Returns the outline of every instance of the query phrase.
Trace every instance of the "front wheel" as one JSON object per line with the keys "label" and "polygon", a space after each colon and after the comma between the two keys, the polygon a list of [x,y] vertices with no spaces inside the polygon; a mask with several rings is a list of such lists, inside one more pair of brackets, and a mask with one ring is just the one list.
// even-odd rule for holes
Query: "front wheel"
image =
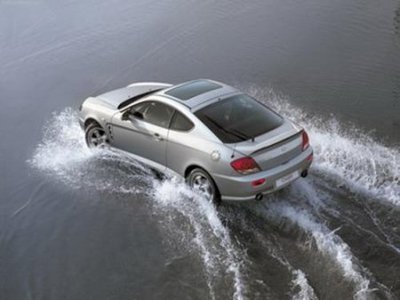
{"label": "front wheel", "polygon": [[95,123],[90,123],[92,124],[88,125],[85,131],[85,139],[87,144],[89,148],[104,147],[108,145],[108,141],[106,132],[105,131],[99,124]]}
{"label": "front wheel", "polygon": [[199,168],[194,168],[189,174],[186,178],[186,181],[189,186],[198,193],[211,202],[218,204],[221,202],[218,190],[213,180],[209,174],[203,170]]}

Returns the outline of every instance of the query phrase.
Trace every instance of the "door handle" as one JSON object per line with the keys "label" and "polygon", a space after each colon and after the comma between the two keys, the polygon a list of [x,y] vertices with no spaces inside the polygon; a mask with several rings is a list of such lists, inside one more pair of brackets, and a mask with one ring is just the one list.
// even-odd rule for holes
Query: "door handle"
{"label": "door handle", "polygon": [[157,141],[162,141],[163,139],[159,133],[154,133],[153,136]]}

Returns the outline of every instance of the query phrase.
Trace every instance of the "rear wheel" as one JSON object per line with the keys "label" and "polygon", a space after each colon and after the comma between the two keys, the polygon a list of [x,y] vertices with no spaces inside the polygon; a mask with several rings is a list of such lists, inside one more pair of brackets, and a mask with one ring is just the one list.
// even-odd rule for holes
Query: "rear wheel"
{"label": "rear wheel", "polygon": [[210,175],[204,170],[199,168],[195,168],[190,172],[186,178],[186,182],[191,188],[211,202],[219,205],[221,201],[218,189]]}
{"label": "rear wheel", "polygon": [[108,141],[106,132],[105,131],[99,124],[95,123],[90,123],[87,127],[85,131],[85,139],[87,144],[89,148],[104,147],[108,145]]}

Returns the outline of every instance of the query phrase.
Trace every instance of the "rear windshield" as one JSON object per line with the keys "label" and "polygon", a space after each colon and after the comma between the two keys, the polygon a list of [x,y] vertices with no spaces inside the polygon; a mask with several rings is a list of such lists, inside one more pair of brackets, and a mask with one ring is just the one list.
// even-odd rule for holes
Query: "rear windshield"
{"label": "rear windshield", "polygon": [[223,143],[235,143],[254,138],[278,127],[283,123],[283,119],[277,114],[249,96],[244,94],[240,94],[225,99],[212,104],[194,113]]}

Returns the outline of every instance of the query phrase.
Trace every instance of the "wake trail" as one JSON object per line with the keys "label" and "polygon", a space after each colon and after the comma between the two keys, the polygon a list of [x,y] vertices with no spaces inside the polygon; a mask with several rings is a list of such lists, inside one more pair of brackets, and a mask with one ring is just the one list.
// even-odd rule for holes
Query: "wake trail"
{"label": "wake trail", "polygon": [[317,300],[318,298],[315,293],[313,288],[309,285],[308,281],[304,272],[298,269],[292,271],[294,276],[294,278],[292,282],[294,288],[298,287],[299,291],[295,294],[293,295],[292,299],[295,300]]}
{"label": "wake trail", "polygon": [[[342,227],[331,230],[326,224],[327,218],[326,213],[339,219],[343,219],[354,227],[375,237],[375,239],[389,247],[398,249],[386,241],[384,241],[374,233],[361,227],[350,218],[344,215],[331,206],[333,203],[330,196],[315,185],[312,180],[303,180],[295,183],[286,191],[283,196],[275,196],[267,203],[262,203],[263,211],[265,217],[274,222],[278,223],[285,219],[296,225],[309,235],[320,253],[327,256],[337,267],[346,280],[353,283],[355,287],[353,299],[369,299],[374,298],[374,292],[379,288],[389,300],[393,298],[393,296],[388,288],[384,285],[376,280],[368,269],[363,266],[357,258],[353,254],[350,247],[342,239],[337,233]],[[301,273],[297,275],[301,278]]]}
{"label": "wake trail", "polygon": [[363,275],[359,265],[355,262],[355,258],[352,254],[348,245],[341,240],[336,234],[324,225],[316,220],[310,213],[303,209],[296,208],[286,203],[276,203],[268,207],[266,211],[269,219],[278,218],[286,218],[298,226],[303,230],[308,233],[315,243],[317,249],[320,253],[324,254],[330,258],[340,270],[344,278],[350,282],[354,283],[355,286],[354,299],[367,299],[370,294],[370,280]]}
{"label": "wake trail", "polygon": [[271,241],[265,239],[260,233],[261,232],[256,231],[256,235],[258,239],[262,244],[265,249],[268,249],[268,253],[274,258],[290,272],[292,276],[291,284],[292,300],[318,300],[318,298],[313,287],[311,285],[307,278],[306,274],[300,269],[293,267],[292,265],[285,256],[284,251],[277,241],[274,239]]}
{"label": "wake trail", "polygon": [[317,183],[321,183],[320,180],[311,175],[308,180],[300,181],[295,182],[292,186],[293,195],[303,195],[306,201],[302,204],[308,204],[313,213],[318,216],[319,219],[323,220],[329,218],[334,218],[349,225],[352,229],[357,230],[368,236],[373,237],[376,242],[387,247],[392,249],[395,252],[400,255],[400,248],[396,244],[392,236],[398,238],[396,234],[392,232],[388,234],[383,227],[380,221],[365,202],[361,209],[366,212],[366,216],[371,220],[378,232],[378,233],[370,229],[365,228],[356,222],[352,212],[337,206],[332,198],[332,196],[321,189]]}
{"label": "wake trail", "polygon": [[[187,187],[185,183],[174,178],[171,178],[161,182],[154,182],[154,199],[158,205],[163,209],[163,213],[167,210],[180,213],[186,217],[195,229],[195,236],[194,241],[201,250],[207,274],[209,279],[208,284],[214,297],[214,282],[221,280],[221,271],[225,271],[232,276],[234,289],[233,298],[238,300],[245,299],[245,285],[241,269],[245,263],[245,253],[237,249],[234,244],[227,229],[222,223],[217,211],[214,205],[205,199],[196,194]],[[211,230],[212,235],[208,234]]]}

